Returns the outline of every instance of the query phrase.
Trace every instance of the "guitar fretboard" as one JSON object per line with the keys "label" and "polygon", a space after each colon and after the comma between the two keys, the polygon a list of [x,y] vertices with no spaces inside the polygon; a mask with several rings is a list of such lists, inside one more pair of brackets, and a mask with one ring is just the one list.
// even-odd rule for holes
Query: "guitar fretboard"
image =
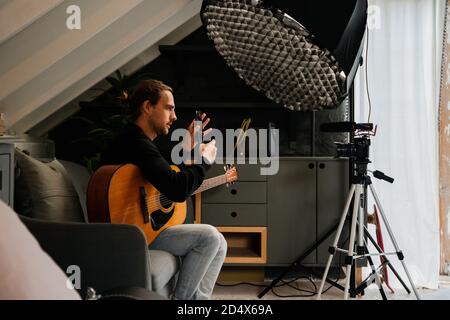
{"label": "guitar fretboard", "polygon": [[228,183],[227,182],[226,176],[225,174],[223,175],[208,179],[205,180],[202,184],[193,194],[195,194],[213,188],[222,184]]}

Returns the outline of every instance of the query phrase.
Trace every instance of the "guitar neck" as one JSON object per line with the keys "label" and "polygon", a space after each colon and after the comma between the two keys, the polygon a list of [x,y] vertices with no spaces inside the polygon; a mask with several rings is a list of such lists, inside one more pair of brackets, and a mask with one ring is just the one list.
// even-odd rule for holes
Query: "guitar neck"
{"label": "guitar neck", "polygon": [[199,193],[215,187],[223,184],[227,183],[226,175],[225,174],[223,175],[211,178],[204,180],[204,182],[202,184],[193,194]]}

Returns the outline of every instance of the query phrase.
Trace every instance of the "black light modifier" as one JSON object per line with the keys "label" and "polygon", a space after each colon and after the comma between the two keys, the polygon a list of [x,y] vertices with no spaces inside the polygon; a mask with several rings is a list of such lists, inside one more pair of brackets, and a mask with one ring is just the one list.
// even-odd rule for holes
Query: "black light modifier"
{"label": "black light modifier", "polygon": [[[250,86],[263,93],[270,99],[292,110],[319,110],[323,108],[336,108],[346,96],[357,69],[361,53],[367,17],[367,0],[328,1],[324,0],[298,0],[294,1],[282,0],[263,1],[251,0],[205,0],[202,7],[201,16],[209,37],[214,43],[216,49],[224,58],[229,66]],[[289,16],[283,11],[292,11]]]}

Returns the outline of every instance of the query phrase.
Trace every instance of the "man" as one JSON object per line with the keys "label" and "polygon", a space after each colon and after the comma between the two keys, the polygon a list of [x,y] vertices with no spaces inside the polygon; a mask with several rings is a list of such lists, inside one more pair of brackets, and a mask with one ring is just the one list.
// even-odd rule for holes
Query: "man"
{"label": "man", "polygon": [[[139,84],[130,99],[129,118],[131,122],[112,144],[110,149],[102,158],[103,164],[133,163],[139,167],[144,177],[163,194],[171,200],[178,202],[184,201],[200,186],[204,179],[205,172],[215,160],[217,150],[214,140],[207,144],[200,144],[200,151],[205,163],[188,166],[180,166],[181,172],[173,172],[153,141],[158,135],[167,135],[171,126],[176,119],[174,99],[171,88],[157,80],[145,80]],[[182,258],[182,263],[177,282],[172,298],[185,300],[196,299],[209,299],[226,255],[227,244],[223,236],[215,227],[203,224],[184,224],[170,227],[163,231],[150,245],[150,249],[167,251]],[[189,127],[189,134],[193,142],[194,130],[194,120]],[[203,128],[208,124],[209,120],[204,113],[201,117]],[[192,143],[188,149],[194,148]]]}

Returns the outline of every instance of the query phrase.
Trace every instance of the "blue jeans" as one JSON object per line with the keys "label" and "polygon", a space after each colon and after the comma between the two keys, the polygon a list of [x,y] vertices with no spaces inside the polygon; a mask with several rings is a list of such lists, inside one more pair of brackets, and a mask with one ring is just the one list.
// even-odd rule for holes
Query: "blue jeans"
{"label": "blue jeans", "polygon": [[174,294],[172,298],[179,300],[203,300],[210,299],[213,289],[226,255],[227,247],[226,241],[221,233],[214,226],[203,224],[183,224],[170,227],[160,233],[153,243],[150,244],[149,249],[162,250],[172,253],[173,255],[181,257],[182,261]]}

